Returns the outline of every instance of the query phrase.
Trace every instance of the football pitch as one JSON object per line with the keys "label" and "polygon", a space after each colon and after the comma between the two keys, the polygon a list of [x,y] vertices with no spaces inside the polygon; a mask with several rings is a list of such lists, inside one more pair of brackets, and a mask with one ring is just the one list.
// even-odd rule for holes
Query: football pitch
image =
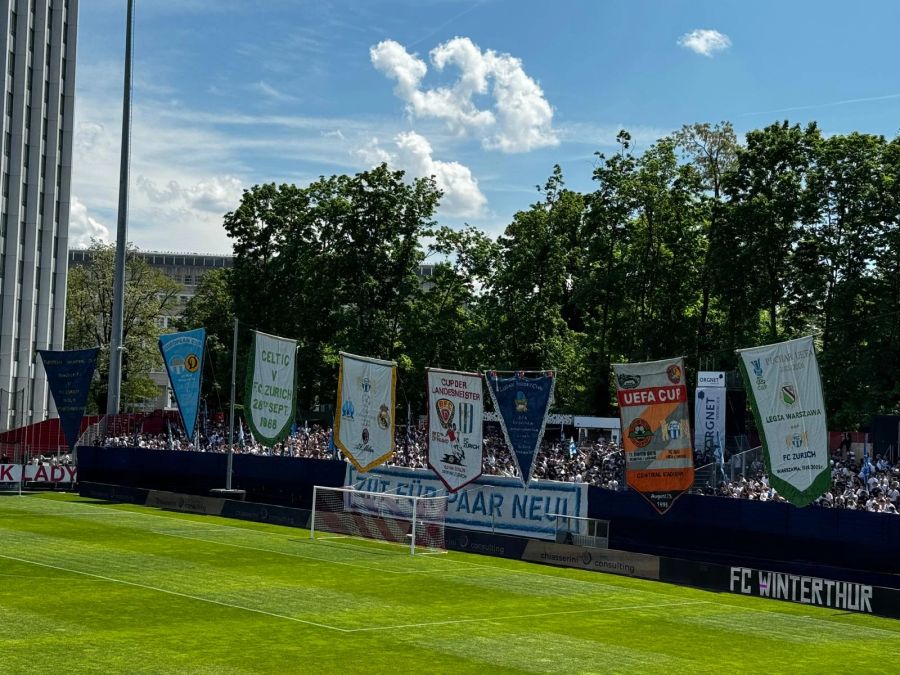
{"label": "football pitch", "polygon": [[309,540],[306,530],[94,501],[65,494],[0,495],[0,673],[83,672],[102,673],[471,672],[617,672],[640,673],[705,672],[897,672],[900,655],[900,621],[762,599],[709,592],[617,576],[458,553],[410,556],[402,548],[343,538]]}

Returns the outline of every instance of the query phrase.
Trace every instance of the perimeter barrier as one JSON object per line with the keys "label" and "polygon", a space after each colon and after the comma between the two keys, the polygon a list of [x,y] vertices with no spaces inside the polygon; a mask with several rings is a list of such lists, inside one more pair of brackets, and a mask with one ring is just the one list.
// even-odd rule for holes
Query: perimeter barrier
{"label": "perimeter barrier", "polygon": [[[486,532],[447,528],[445,535],[447,549],[556,566],[603,572],[712,590],[792,602],[832,609],[900,618],[900,589],[876,585],[885,575],[871,575],[856,581],[820,575],[801,565],[776,564],[782,571],[741,562],[726,565],[587,546],[581,546]],[[309,526],[310,510],[292,508],[130,487],[84,482],[79,485],[82,496],[151,506],[188,513],[198,513],[305,528]]]}
{"label": "perimeter barrier", "polygon": [[[900,587],[897,562],[900,557],[900,516],[815,507],[799,508],[784,504],[684,494],[663,517],[658,515],[639,494],[632,491],[617,492],[589,487],[587,517],[610,522],[608,546],[612,549],[730,566],[735,565],[779,571],[801,570],[804,575],[852,581],[882,575],[885,585]],[[83,447],[78,449],[78,474],[81,481],[200,495],[224,486],[227,455],[221,454],[126,448]],[[233,487],[247,491],[247,502],[310,509],[313,485],[343,486],[347,465],[340,461],[241,455],[234,455]],[[432,473],[422,469],[423,477]]]}

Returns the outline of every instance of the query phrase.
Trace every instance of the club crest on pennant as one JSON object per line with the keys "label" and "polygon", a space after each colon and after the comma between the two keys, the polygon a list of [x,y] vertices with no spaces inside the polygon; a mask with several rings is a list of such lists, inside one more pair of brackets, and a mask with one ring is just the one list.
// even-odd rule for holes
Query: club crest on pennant
{"label": "club crest on pennant", "polygon": [[796,390],[794,386],[790,384],[787,384],[782,386],[781,390],[783,402],[787,405],[793,405],[796,401],[797,397]]}
{"label": "club crest on pennant", "polygon": [[636,418],[630,423],[628,430],[628,436],[634,443],[637,447],[642,448],[650,444],[653,438],[654,434],[648,422],[641,418]]}
{"label": "club crest on pennant", "polygon": [[761,377],[763,375],[763,371],[761,365],[761,359],[754,359],[756,360],[751,360],[751,364],[753,368],[754,373],[757,377]]}
{"label": "club crest on pennant", "polygon": [[515,402],[515,412],[520,413],[528,413],[528,402],[526,397],[524,393],[519,390],[516,395]]}
{"label": "club crest on pennant", "polygon": [[443,397],[435,402],[435,406],[439,421],[444,429],[448,428],[452,422],[455,407],[452,401]]}
{"label": "club crest on pennant", "polygon": [[672,384],[680,384],[682,377],[682,370],[680,366],[676,364],[673,364],[667,367],[666,373],[669,380]]}

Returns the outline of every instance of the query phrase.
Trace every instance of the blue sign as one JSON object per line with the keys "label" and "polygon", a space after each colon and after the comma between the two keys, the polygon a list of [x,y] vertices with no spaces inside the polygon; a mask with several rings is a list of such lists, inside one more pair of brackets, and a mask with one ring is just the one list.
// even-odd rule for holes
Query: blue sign
{"label": "blue sign", "polygon": [[189,331],[162,335],[159,338],[159,345],[187,437],[193,438],[197,417],[201,386],[206,335],[204,327]]}
{"label": "blue sign", "polygon": [[47,376],[48,384],[59,418],[60,425],[71,452],[78,440],[81,422],[84,413],[88,395],[96,364],[99,347],[80,350],[58,351],[38,350]]}
{"label": "blue sign", "polygon": [[511,377],[499,377],[497,373],[485,372],[490,394],[499,417],[504,436],[519,469],[522,481],[527,484],[531,479],[535,458],[543,436],[545,421],[552,401],[555,380],[552,373],[543,373],[537,377],[527,377],[521,372]]}

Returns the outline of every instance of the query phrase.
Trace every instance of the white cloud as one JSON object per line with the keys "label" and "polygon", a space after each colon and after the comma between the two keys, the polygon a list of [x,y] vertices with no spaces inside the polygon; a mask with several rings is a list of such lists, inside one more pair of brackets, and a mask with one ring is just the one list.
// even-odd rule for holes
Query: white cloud
{"label": "white cloud", "polygon": [[[246,114],[235,115],[206,113],[150,98],[133,109],[131,179],[128,220],[128,240],[144,250],[173,250],[214,253],[230,253],[231,245],[222,225],[222,215],[238,207],[244,187],[268,181],[307,180],[306,176],[294,177],[299,162],[314,162],[318,168],[340,163],[350,169],[359,168],[359,160],[349,156],[349,148],[341,137],[325,136],[320,132],[343,127],[357,144],[373,135],[372,127],[362,122],[354,124],[344,120]],[[80,68],[73,151],[72,196],[84,206],[94,222],[109,224],[114,239],[117,214],[121,123],[121,71],[115,64],[92,63]],[[73,205],[71,246],[83,244],[96,229],[83,215],[80,221]],[[325,171],[317,168],[308,172],[314,177]],[[255,131],[265,125],[265,133]]]}
{"label": "white cloud", "polygon": [[232,209],[239,203],[242,193],[242,183],[238,178],[231,176],[215,176],[184,188],[177,180],[169,180],[164,188],[160,188],[150,179],[142,175],[137,178],[136,184],[151,202],[162,204],[179,202],[184,206],[208,212],[212,215],[221,215]]}
{"label": "white cloud", "polygon": [[259,81],[252,87],[255,91],[272,100],[281,102],[294,101],[298,99],[294,96],[283,92],[277,89],[273,86],[264,81]]}
{"label": "white cloud", "polygon": [[712,57],[715,52],[723,51],[727,49],[731,46],[731,41],[728,36],[718,31],[710,29],[696,29],[681,36],[676,44],[707,57]]}
{"label": "white cloud", "polygon": [[[539,85],[525,73],[520,59],[491,50],[483,51],[468,38],[458,37],[435,47],[429,54],[435,70],[442,71],[449,66],[455,66],[460,74],[451,87],[422,88],[422,81],[427,72],[427,64],[394,40],[385,40],[370,48],[370,59],[375,68],[396,82],[394,93],[406,102],[410,115],[444,120],[450,129],[457,134],[471,134],[480,139],[483,147],[508,152],[523,152],[542,147],[556,145],[559,141],[552,124],[553,110]],[[478,106],[476,99],[485,96],[493,98],[493,105],[489,110]]]}
{"label": "white cloud", "polygon": [[69,248],[84,248],[90,246],[93,238],[106,242],[110,241],[109,229],[98,220],[90,215],[86,206],[77,197],[71,196],[68,241]]}
{"label": "white cloud", "polygon": [[383,163],[393,164],[395,160],[395,156],[381,146],[378,137],[373,137],[368,144],[356,151],[356,154],[365,164],[374,166]]}
{"label": "white cloud", "polygon": [[427,65],[415,56],[408,53],[402,45],[392,40],[386,40],[370,48],[370,59],[375,68],[397,81],[395,91],[398,96],[410,101],[418,91],[419,84],[427,71]]}
{"label": "white cloud", "polygon": [[[134,110],[132,133],[132,177],[128,215],[128,240],[144,250],[174,250],[216,253],[227,253],[231,246],[222,226],[222,215],[240,204],[241,184],[236,177],[244,167],[234,159],[224,135],[204,126],[171,123],[163,119],[158,106],[148,103]],[[121,126],[121,107],[116,105],[114,96],[99,96],[91,91],[79,97],[76,115],[73,155],[72,210],[70,221],[70,247],[89,243],[90,234],[97,236],[99,223],[112,223],[110,238],[114,239],[118,205],[119,155],[119,138]],[[82,204],[82,213],[76,209],[76,204]]]}
{"label": "white cloud", "polygon": [[487,201],[469,168],[458,162],[434,160],[433,149],[426,138],[414,132],[399,133],[393,140],[395,148],[394,152],[384,149],[375,138],[356,154],[367,163],[374,164],[386,162],[393,167],[404,170],[411,177],[434,177],[437,186],[443,193],[440,205],[440,211],[449,216],[468,217],[483,215]]}
{"label": "white cloud", "polygon": [[189,206],[217,215],[221,215],[237,207],[243,194],[243,184],[236,176],[215,176],[207,180],[202,180],[183,191],[184,198]]}
{"label": "white cloud", "polygon": [[[128,220],[128,240],[143,250],[175,250],[189,252],[230,253],[232,244],[223,227],[223,215],[239,206],[243,188],[266,182],[306,184],[324,174],[353,172],[382,161],[397,162],[401,150],[390,141],[384,143],[389,152],[365,162],[364,152],[357,150],[374,137],[393,140],[403,128],[396,119],[377,116],[319,117],[275,113],[249,107],[203,110],[150,96],[133,109],[131,179]],[[96,226],[105,224],[114,240],[117,217],[121,122],[121,65],[113,62],[93,62],[80,66],[73,153],[72,196],[82,204],[81,213],[74,208],[70,225],[72,246],[88,243],[91,234],[105,234]],[[408,150],[403,159],[423,175],[441,176],[442,187],[449,186],[442,212],[473,213],[486,202],[468,168],[452,162],[414,161],[415,154]],[[438,156],[448,137],[436,133],[429,138]]]}

